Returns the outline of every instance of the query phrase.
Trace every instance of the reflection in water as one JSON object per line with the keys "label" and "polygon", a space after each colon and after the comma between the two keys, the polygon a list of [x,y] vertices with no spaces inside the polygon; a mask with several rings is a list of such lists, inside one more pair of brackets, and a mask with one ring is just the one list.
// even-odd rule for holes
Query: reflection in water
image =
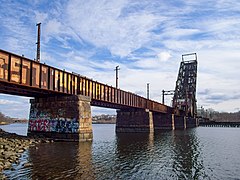
{"label": "reflection in water", "polygon": [[149,139],[148,143],[149,149],[155,148],[154,147],[154,132],[150,132],[149,135]]}
{"label": "reflection in water", "polygon": [[119,166],[116,172],[125,178],[140,178],[138,177],[147,178],[163,178],[170,177],[176,179],[198,179],[201,177],[207,178],[203,173],[203,166],[201,160],[198,142],[198,140],[193,129],[192,130],[180,131],[158,131],[154,133],[146,134],[117,134],[117,137],[115,166]]}
{"label": "reflection in water", "polygon": [[75,179],[95,179],[94,172],[94,170],[92,160],[92,142],[80,142],[78,148],[77,161],[76,167],[75,167],[77,172],[75,172],[77,173],[72,175],[75,176]]}
{"label": "reflection in water", "polygon": [[[92,151],[91,153],[92,143],[90,142],[79,143],[59,142],[48,144],[40,144],[35,147],[30,148],[24,155],[22,159],[23,163],[15,167],[18,171],[6,171],[7,176],[11,179],[69,179],[67,178],[74,179],[94,179],[93,173],[92,162]],[[31,165],[28,167],[23,167],[24,161],[26,162],[28,161]]]}
{"label": "reflection in water", "polygon": [[[240,159],[239,155],[240,149],[240,143],[239,139],[240,133],[239,129],[232,129],[228,128],[224,129],[216,128],[198,128],[185,130],[165,131],[157,131],[153,133],[125,133],[115,134],[115,125],[94,125],[94,139],[92,143],[87,142],[83,143],[61,143],[39,144],[36,148],[34,147],[25,152],[22,158],[23,163],[13,167],[17,170],[10,170],[3,172],[11,179],[239,179],[240,174],[239,170],[240,166]],[[28,160],[33,166],[23,168],[22,164]]]}
{"label": "reflection in water", "polygon": [[[74,169],[74,165],[76,164],[75,159],[72,157],[76,156],[77,152],[76,153],[76,148],[69,148],[66,143],[56,143],[54,144],[42,144],[37,147],[39,149],[35,149],[33,148],[29,149],[29,158],[30,164],[31,162],[33,166],[32,169],[32,178],[53,178],[60,177],[64,176],[64,173],[67,173],[66,170],[70,170]],[[76,146],[76,144],[71,144],[71,146]],[[51,163],[49,163],[48,159],[51,159]],[[59,165],[57,166],[54,164],[58,163]]]}
{"label": "reflection in water", "polygon": [[31,177],[34,179],[39,178],[47,179],[62,178],[73,178],[84,177],[89,174],[92,170],[91,161],[91,143],[76,143],[60,142],[50,144],[42,144],[34,148],[29,149],[29,162],[32,163]]}
{"label": "reflection in water", "polygon": [[199,179],[200,177],[205,178],[208,176],[204,175],[203,166],[200,155],[200,152],[199,141],[195,134],[195,129],[189,129],[184,131],[175,130],[177,131],[172,131],[172,137],[173,141],[172,143],[172,147],[174,151],[174,155],[172,158],[174,159],[172,168],[176,173],[177,178],[184,179]]}
{"label": "reflection in water", "polygon": [[[115,161],[114,165],[115,169],[114,168],[116,178],[128,179],[131,178],[149,177],[147,174],[148,174],[151,169],[149,165],[150,161],[150,153],[151,153],[149,145],[150,140],[149,137],[152,137],[147,133],[118,133],[120,134],[116,134],[117,139],[116,144]],[[146,175],[146,171],[148,171],[148,172]]]}

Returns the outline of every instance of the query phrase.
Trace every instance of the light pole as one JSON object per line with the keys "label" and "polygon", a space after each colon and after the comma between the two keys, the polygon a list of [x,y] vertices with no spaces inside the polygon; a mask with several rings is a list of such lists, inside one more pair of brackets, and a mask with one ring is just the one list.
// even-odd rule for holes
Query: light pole
{"label": "light pole", "polygon": [[116,89],[118,89],[118,70],[120,70],[119,66],[116,66],[115,70],[116,72]]}

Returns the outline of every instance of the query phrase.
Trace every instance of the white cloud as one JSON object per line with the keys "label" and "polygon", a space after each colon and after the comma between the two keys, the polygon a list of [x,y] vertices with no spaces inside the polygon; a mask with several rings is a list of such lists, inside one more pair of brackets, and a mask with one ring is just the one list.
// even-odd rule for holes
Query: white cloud
{"label": "white cloud", "polygon": [[172,57],[170,53],[168,52],[160,52],[158,55],[159,60],[162,61],[166,62],[167,61]]}
{"label": "white cloud", "polygon": [[[115,76],[114,67],[120,64],[120,88],[145,95],[146,83],[150,81],[151,93],[151,98],[159,100],[162,89],[170,90],[174,88],[180,62],[182,54],[196,52],[198,56],[199,67],[198,72],[198,92],[209,89],[209,95],[198,94],[198,103],[220,110],[226,109],[232,111],[239,107],[238,100],[239,83],[240,31],[240,17],[239,13],[240,3],[236,0],[231,1],[224,0],[216,1],[208,0],[198,1],[186,0],[181,2],[177,1],[173,3],[166,1],[130,1],[126,0],[112,1],[102,0],[96,1],[92,0],[86,1],[73,0],[62,3],[53,1],[49,7],[40,8],[41,1],[28,5],[12,2],[5,3],[0,16],[1,21],[0,34],[1,39],[0,46],[18,54],[23,54],[28,57],[35,57],[36,23],[42,20],[42,62],[84,75],[107,84],[115,85]],[[223,100],[219,99],[218,103],[213,103],[208,100],[219,94],[223,95],[232,94],[236,99]],[[8,101],[1,100],[2,105]],[[110,54],[105,55],[105,51]]]}
{"label": "white cloud", "polygon": [[35,18],[37,23],[40,22],[45,22],[46,19],[47,21],[48,15],[47,13],[43,13],[41,12],[35,11]]}
{"label": "white cloud", "polygon": [[128,16],[122,16],[121,11],[127,4],[127,1],[114,1],[112,2],[103,0],[98,2],[94,1],[85,1],[84,3],[80,1],[71,1],[68,6],[67,10],[68,18],[67,20],[69,25],[79,34],[86,40],[92,43],[98,47],[106,47],[110,50],[112,54],[121,56],[122,57],[129,55],[133,51],[139,48],[150,40],[151,34],[149,31],[153,29],[156,25],[156,17],[152,14],[147,12],[143,14],[137,13],[131,14]]}
{"label": "white cloud", "polygon": [[19,104],[19,102],[13,101],[2,99],[0,99],[0,105],[14,104]]}
{"label": "white cloud", "polygon": [[45,24],[44,28],[45,32],[44,30],[44,36],[48,37],[49,36],[57,36],[55,35],[59,36],[59,34],[60,34],[64,31],[61,31],[61,27],[63,27],[63,25],[56,19],[52,19],[50,20]]}
{"label": "white cloud", "polygon": [[11,117],[14,117],[27,118],[29,113],[29,108],[30,104],[29,102],[29,98],[23,97],[19,97],[11,95],[8,95],[0,94],[0,110],[2,113]]}

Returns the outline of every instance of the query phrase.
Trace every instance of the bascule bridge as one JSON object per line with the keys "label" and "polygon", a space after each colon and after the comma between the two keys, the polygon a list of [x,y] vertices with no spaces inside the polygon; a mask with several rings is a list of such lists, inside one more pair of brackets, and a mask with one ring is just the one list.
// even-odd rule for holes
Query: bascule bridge
{"label": "bascule bridge", "polygon": [[150,132],[160,129],[180,129],[197,126],[196,115],[196,88],[197,66],[197,59],[188,61],[182,60],[180,67],[173,99],[173,106],[171,107],[155,101],[151,100],[130,92],[101,83],[75,73],[71,73],[21,56],[2,50],[0,50],[0,93],[22,96],[32,97],[29,117],[28,132],[28,136],[44,137],[64,140],[83,141],[92,140],[92,127],[91,106],[96,106],[117,109],[117,115],[116,132]]}

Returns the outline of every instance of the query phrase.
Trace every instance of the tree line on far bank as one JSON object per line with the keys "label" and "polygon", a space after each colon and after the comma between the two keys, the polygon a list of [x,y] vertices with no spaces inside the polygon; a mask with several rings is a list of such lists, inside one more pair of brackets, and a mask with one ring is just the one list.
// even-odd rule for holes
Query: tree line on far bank
{"label": "tree line on far bank", "polygon": [[10,117],[5,115],[1,112],[0,113],[0,126],[1,124],[5,124],[20,123],[25,123],[28,121],[25,119],[19,119]]}
{"label": "tree line on far bank", "polygon": [[210,118],[208,119],[213,121],[220,122],[240,122],[240,111],[236,112],[220,112],[213,110],[215,109],[208,108],[210,109],[205,109],[201,108],[198,112],[198,116],[203,116],[201,117]]}
{"label": "tree line on far bank", "polygon": [[9,117],[4,115],[1,111],[0,114],[0,122],[9,122],[9,124],[12,120],[13,119]]}

